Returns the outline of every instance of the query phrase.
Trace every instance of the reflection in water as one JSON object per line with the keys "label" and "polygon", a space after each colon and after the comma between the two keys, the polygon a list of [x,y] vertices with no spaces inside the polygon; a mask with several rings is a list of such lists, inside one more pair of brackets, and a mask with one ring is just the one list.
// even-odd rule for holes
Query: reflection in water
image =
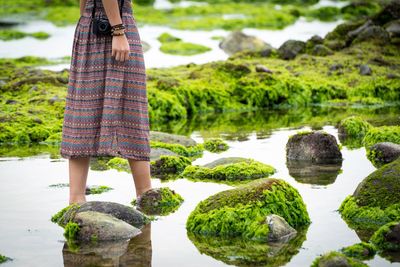
{"label": "reflection in water", "polygon": [[141,267],[146,267],[151,266],[152,258],[151,231],[151,222],[141,229],[142,233],[129,240],[106,242],[103,241],[96,244],[90,243],[84,243],[80,244],[78,249],[66,242],[65,243],[63,249],[64,266],[68,267],[85,266],[118,266]]}
{"label": "reflection in water", "polygon": [[221,261],[227,264],[238,266],[266,266],[270,267],[275,266],[282,266],[289,262],[293,256],[297,254],[306,238],[307,228],[299,230],[296,236],[287,243],[281,242],[276,242],[262,243],[254,241],[248,241],[238,238],[214,237],[206,237],[188,232],[187,235],[200,252],[210,256],[217,260]]}
{"label": "reflection in water", "polygon": [[326,185],[333,184],[340,172],[342,166],[342,162],[335,164],[314,164],[302,161],[295,161],[291,160],[286,163],[290,175],[297,181],[301,183],[311,184],[316,185]]}

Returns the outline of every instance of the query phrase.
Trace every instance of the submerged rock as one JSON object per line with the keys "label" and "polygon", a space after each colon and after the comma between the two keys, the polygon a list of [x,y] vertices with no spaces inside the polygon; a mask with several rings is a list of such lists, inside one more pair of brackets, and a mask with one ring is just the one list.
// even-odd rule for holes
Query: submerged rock
{"label": "submerged rock", "polygon": [[338,252],[333,251],[328,253],[327,253],[315,259],[312,264],[311,267],[364,267],[362,266],[368,267],[368,265],[364,264],[364,263],[353,258],[348,257],[343,254]]}
{"label": "submerged rock", "polygon": [[272,46],[265,42],[261,39],[253,36],[247,35],[240,31],[233,31],[219,43],[219,47],[223,50],[228,54],[231,55],[238,52],[245,51],[249,51],[253,52],[260,51],[267,51],[265,50],[271,51],[273,50]]}
{"label": "submerged rock", "polygon": [[291,137],[290,137],[286,146],[286,156],[288,161],[304,161],[311,162],[319,164],[336,164],[342,162],[342,155],[341,153],[335,137],[332,135],[324,132],[318,131],[312,132],[306,132],[298,133]]}
{"label": "submerged rock", "polygon": [[372,244],[364,242],[362,242],[346,247],[345,247],[340,250],[344,255],[361,260],[365,260],[372,259],[376,253],[376,248]]}
{"label": "submerged rock", "polygon": [[[72,220],[75,223],[80,227],[76,234],[74,240],[81,241],[91,241],[95,240],[100,241],[114,240],[129,239],[141,233],[139,229],[131,225],[108,214],[103,213],[94,211],[84,211],[76,214]],[[66,229],[67,229],[70,222],[66,225]]]}
{"label": "submerged rock", "polygon": [[238,187],[217,193],[200,202],[190,214],[186,222],[186,229],[192,233],[205,236],[234,237],[239,237],[245,240],[250,240],[264,242],[269,241],[271,231],[266,219],[268,215],[273,214],[281,216],[293,228],[298,229],[309,224],[310,220],[306,207],[298,191],[283,180],[270,178],[256,180]]}
{"label": "submerged rock", "polygon": [[374,145],[370,148],[367,154],[368,158],[374,165],[379,167],[385,164],[392,162],[400,157],[400,145],[389,142],[382,142]]}
{"label": "submerged rock", "polygon": [[279,53],[280,58],[288,60],[293,59],[299,54],[304,52],[305,51],[306,43],[302,41],[292,40],[288,40],[281,45],[278,50],[278,55]]}
{"label": "submerged rock", "polygon": [[133,200],[131,204],[136,206],[140,211],[148,215],[167,215],[177,210],[184,200],[181,195],[180,195],[173,190],[167,187],[162,187],[160,188],[153,188],[147,191],[141,195],[139,199]]}

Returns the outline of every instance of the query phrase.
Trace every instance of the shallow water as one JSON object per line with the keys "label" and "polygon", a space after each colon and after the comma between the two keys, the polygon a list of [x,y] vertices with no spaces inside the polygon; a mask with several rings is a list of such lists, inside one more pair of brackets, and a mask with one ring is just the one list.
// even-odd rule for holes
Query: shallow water
{"label": "shallow water", "polygon": [[[182,129],[194,129],[181,132],[189,133],[197,141],[202,142],[204,137],[219,136],[227,140],[230,146],[229,150],[219,154],[205,152],[203,157],[196,160],[192,164],[205,164],[221,157],[234,156],[253,158],[273,166],[278,170],[272,177],[282,178],[298,189],[307,206],[312,222],[306,234],[306,239],[298,251],[285,266],[309,266],[313,259],[320,254],[359,242],[360,240],[355,231],[349,229],[336,210],[347,195],[351,194],[362,179],[375,170],[366,157],[364,148],[349,150],[344,146],[342,150],[343,156],[342,172],[328,183],[316,181],[311,184],[291,176],[286,165],[285,154],[285,146],[289,136],[300,130],[321,128],[337,137],[336,121],[341,115],[346,116],[350,114],[370,115],[371,122],[375,124],[399,124],[399,108],[365,110],[361,109],[343,110],[318,109],[317,111],[301,110],[284,113],[280,111],[270,111],[245,114],[232,114],[226,117],[210,117],[202,123],[195,124],[191,126],[183,125]],[[71,254],[63,250],[64,244],[63,229],[50,221],[51,216],[66,205],[68,200],[68,188],[49,188],[49,184],[64,183],[68,182],[68,162],[64,159],[52,159],[46,153],[24,158],[14,157],[0,157],[0,215],[0,253],[15,259],[2,266],[62,266],[71,259]],[[223,262],[205,254],[201,254],[187,236],[185,228],[186,218],[199,201],[213,194],[232,187],[223,184],[188,181],[184,179],[167,182],[152,178],[152,187],[167,186],[182,195],[185,200],[181,207],[175,212],[151,223],[151,231],[140,240],[131,241],[147,244],[141,247],[142,259],[151,261],[152,266],[227,266]],[[102,171],[89,170],[88,185],[106,185],[115,189],[99,195],[88,195],[86,200],[112,201],[128,205],[135,195],[133,180],[130,174],[114,170]],[[366,262],[371,266],[399,266],[399,263],[392,263],[376,255],[373,260]],[[259,124],[247,119],[246,115],[258,119]],[[126,255],[114,261],[124,262]],[[130,266],[149,266],[144,263]]]}

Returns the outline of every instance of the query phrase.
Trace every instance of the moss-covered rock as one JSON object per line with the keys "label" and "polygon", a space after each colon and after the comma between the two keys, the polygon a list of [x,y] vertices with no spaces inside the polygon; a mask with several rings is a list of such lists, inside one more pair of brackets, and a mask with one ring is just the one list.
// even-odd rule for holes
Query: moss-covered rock
{"label": "moss-covered rock", "polygon": [[340,141],[346,146],[350,148],[358,148],[363,146],[363,139],[369,130],[374,127],[369,123],[363,119],[357,116],[352,116],[347,118],[346,118],[341,121],[338,126],[338,136]]}
{"label": "moss-covered rock", "polygon": [[220,138],[208,138],[210,139],[206,139],[203,144],[204,149],[205,149],[211,152],[219,152],[226,151],[229,147],[227,143],[225,141]]}
{"label": "moss-covered rock", "polygon": [[236,188],[223,191],[211,196],[200,202],[197,206],[190,214],[186,222],[186,228],[189,232],[205,236],[238,237],[244,239],[264,242],[268,240],[269,227],[266,221],[266,216],[270,214],[275,214],[281,216],[293,228],[298,229],[309,224],[310,221],[306,207],[298,191],[283,180],[268,178],[256,180]]}
{"label": "moss-covered rock", "polygon": [[254,36],[248,35],[240,31],[233,31],[219,43],[219,47],[225,52],[230,55],[234,54],[238,52],[248,51],[253,52],[263,51],[264,53],[268,53],[270,54],[273,49],[272,46],[266,43],[261,39]]}
{"label": "moss-covered rock", "polygon": [[328,267],[333,266],[354,267],[367,267],[368,265],[364,263],[353,258],[348,257],[345,255],[341,253],[334,251],[325,254],[317,258],[312,262],[311,267]]}
{"label": "moss-covered rock", "polygon": [[41,32],[28,33],[20,31],[8,29],[2,29],[4,30],[0,30],[0,40],[7,41],[11,40],[20,39],[29,36],[39,39],[46,39],[50,37],[50,36],[48,33],[40,31]]}
{"label": "moss-covered rock", "polygon": [[367,156],[369,160],[373,163],[374,166],[378,168],[385,164],[392,162],[400,157],[400,144],[396,144],[389,142],[382,142],[374,145],[370,147],[370,148],[367,152]]}
{"label": "moss-covered rock", "polygon": [[344,255],[361,260],[365,260],[372,259],[376,253],[376,249],[374,245],[365,242],[361,242],[347,247],[345,247],[340,250]]}
{"label": "moss-covered rock", "polygon": [[202,144],[198,144],[193,146],[186,146],[179,144],[166,143],[162,142],[154,141],[150,141],[150,146],[153,148],[164,148],[169,150],[181,156],[192,158],[196,158],[201,156],[203,154],[204,148]]}
{"label": "moss-covered rock", "polygon": [[[157,131],[150,131],[150,140],[156,142],[160,142],[170,144],[178,144],[182,145],[186,147],[195,146],[197,145],[196,141],[190,137],[182,135],[175,134]],[[161,81],[161,80],[162,79],[158,80]],[[159,86],[161,85],[156,85]]]}
{"label": "moss-covered rock", "polygon": [[111,159],[110,159],[106,164],[108,168],[114,169],[120,172],[121,171],[131,173],[131,169],[129,163],[129,161],[125,158],[115,157]]}
{"label": "moss-covered rock", "polygon": [[171,34],[164,32],[157,38],[161,43],[160,50],[165,53],[176,55],[193,55],[203,53],[212,49],[208,47],[203,45],[192,43],[187,42],[183,42],[180,38],[173,36]]}
{"label": "moss-covered rock", "polygon": [[371,238],[371,243],[378,247],[379,250],[388,251],[400,251],[400,222],[398,221],[394,221],[384,225],[376,231],[372,237]]}
{"label": "moss-covered rock", "polygon": [[162,156],[157,160],[155,161],[151,161],[151,174],[163,179],[170,178],[172,174],[172,176],[179,175],[187,166],[191,165],[191,161],[187,157],[181,156]]}
{"label": "moss-covered rock", "polygon": [[288,40],[281,45],[278,50],[278,53],[281,58],[286,60],[293,59],[299,54],[305,52],[306,43],[302,41],[294,40]]}
{"label": "moss-covered rock", "polygon": [[356,199],[359,206],[370,206],[382,208],[384,209],[392,205],[396,204],[400,204],[400,159],[393,162],[382,167],[371,174],[362,181],[358,186],[353,195]]}
{"label": "moss-covered rock", "polygon": [[138,199],[134,199],[131,203],[132,205],[136,205],[137,209],[144,213],[148,215],[162,215],[164,216],[176,211],[184,200],[181,195],[177,193],[173,190],[167,187],[162,187],[160,188],[153,188],[143,193]]}
{"label": "moss-covered rock", "polygon": [[268,177],[277,171],[271,166],[255,160],[251,159],[246,160],[233,163],[223,164],[210,168],[201,166],[193,165],[187,166],[181,175],[185,178],[193,180],[208,181],[216,181],[228,183],[232,182],[233,184],[236,182],[245,182],[264,177]]}
{"label": "moss-covered rock", "polygon": [[400,191],[399,184],[400,160],[395,161],[385,165],[371,174],[362,181],[357,188],[352,196],[348,196],[342,203],[339,209],[339,211],[350,227],[362,230],[376,230],[381,226],[395,220],[400,220]]}

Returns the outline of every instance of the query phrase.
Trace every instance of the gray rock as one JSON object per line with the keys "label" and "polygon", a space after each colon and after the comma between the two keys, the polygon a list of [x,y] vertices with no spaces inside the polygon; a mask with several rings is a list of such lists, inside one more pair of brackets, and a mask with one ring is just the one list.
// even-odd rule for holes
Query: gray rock
{"label": "gray rock", "polygon": [[373,75],[372,74],[372,70],[368,65],[364,64],[362,65],[360,65],[359,70],[360,75],[367,76]]}
{"label": "gray rock", "polygon": [[323,38],[317,35],[313,35],[308,41],[307,39],[307,44],[313,45],[322,44],[323,44],[324,40]]}
{"label": "gray rock", "polygon": [[78,213],[83,212],[90,211],[94,211],[103,213],[108,214],[129,224],[137,228],[142,228],[148,222],[148,218],[144,214],[137,210],[132,207],[113,202],[95,201],[88,201],[81,205],[79,209],[75,210],[71,209],[65,213],[61,220],[64,225],[70,220],[74,218]]}
{"label": "gray rock", "polygon": [[333,135],[323,132],[317,131],[312,132],[296,134],[290,138],[286,146],[286,156],[288,161],[306,161],[311,163],[322,164],[336,164],[342,162],[342,155],[341,153],[335,137]]}
{"label": "gray rock", "polygon": [[373,22],[371,20],[367,20],[364,24],[354,30],[351,31],[347,33],[347,37],[351,40],[355,39],[360,33],[366,29],[371,26],[373,26]]}
{"label": "gray rock", "polygon": [[228,54],[231,55],[238,52],[245,51],[254,51],[252,52],[261,51],[264,53],[269,50],[271,51],[273,50],[272,46],[265,42],[261,39],[257,37],[253,36],[247,35],[240,31],[233,31],[219,43],[219,47],[223,50]]}
{"label": "gray rock", "polygon": [[393,73],[389,73],[385,76],[389,79],[399,79],[400,77],[399,75]]}
{"label": "gray rock", "polygon": [[159,159],[160,159],[160,157],[165,155],[166,156],[178,156],[178,154],[172,151],[165,148],[151,148],[150,159],[150,160],[155,161]]}
{"label": "gray rock", "polygon": [[143,52],[147,52],[151,47],[150,44],[142,40],[141,42],[142,46]]}
{"label": "gray rock", "polygon": [[255,68],[256,72],[261,72],[270,73],[272,74],[273,72],[265,66],[261,64],[257,64]]}
{"label": "gray rock", "polygon": [[325,56],[334,54],[333,53],[333,51],[329,48],[321,44],[316,44],[312,50],[312,55],[321,56]]}
{"label": "gray rock", "polygon": [[286,242],[293,238],[297,233],[297,231],[287,223],[285,219],[278,215],[272,214],[271,214],[266,217],[266,223],[268,224],[270,232],[268,234],[268,241],[277,242]]}
{"label": "gray rock", "polygon": [[299,54],[303,52],[304,52],[306,44],[302,41],[292,40],[288,40],[279,47],[278,52],[279,56],[283,59],[290,60],[288,59],[293,59]]}
{"label": "gray rock", "polygon": [[389,33],[391,37],[400,37],[400,19],[397,20],[393,21],[392,21],[388,23],[385,27],[385,30]]}
{"label": "gray rock", "polygon": [[389,142],[382,142],[374,145],[370,148],[370,152],[371,150],[373,156],[374,156],[372,160],[378,162],[385,164],[388,163],[392,162],[398,158],[400,157],[400,145],[398,144],[393,143]]}
{"label": "gray rock", "polygon": [[322,256],[321,260],[319,262],[318,267],[350,267],[352,266],[345,255],[336,255],[332,256],[328,256],[326,257]]}
{"label": "gray rock", "polygon": [[353,42],[356,43],[373,40],[380,43],[385,44],[389,42],[390,38],[389,33],[379,26],[369,26],[360,32],[354,40]]}
{"label": "gray rock", "polygon": [[152,141],[156,141],[173,144],[180,144],[186,146],[193,146],[197,144],[196,141],[189,137],[181,135],[167,133],[155,131],[150,131],[150,138]]}
{"label": "gray rock", "polygon": [[5,104],[7,104],[11,105],[19,103],[19,101],[12,99],[8,99]]}
{"label": "gray rock", "polygon": [[133,237],[138,235],[142,232],[133,226],[127,223],[108,214],[103,213],[95,211],[83,211],[85,212],[80,212],[75,215],[72,221],[78,224],[80,229],[79,230],[76,237],[76,240],[81,241],[91,241],[94,237],[99,241],[107,241],[127,239],[133,238]]}
{"label": "gray rock", "polygon": [[203,167],[212,168],[216,167],[216,166],[229,164],[233,163],[244,162],[249,160],[248,158],[236,157],[224,157],[226,158],[221,158],[213,161],[204,165],[203,166]]}

